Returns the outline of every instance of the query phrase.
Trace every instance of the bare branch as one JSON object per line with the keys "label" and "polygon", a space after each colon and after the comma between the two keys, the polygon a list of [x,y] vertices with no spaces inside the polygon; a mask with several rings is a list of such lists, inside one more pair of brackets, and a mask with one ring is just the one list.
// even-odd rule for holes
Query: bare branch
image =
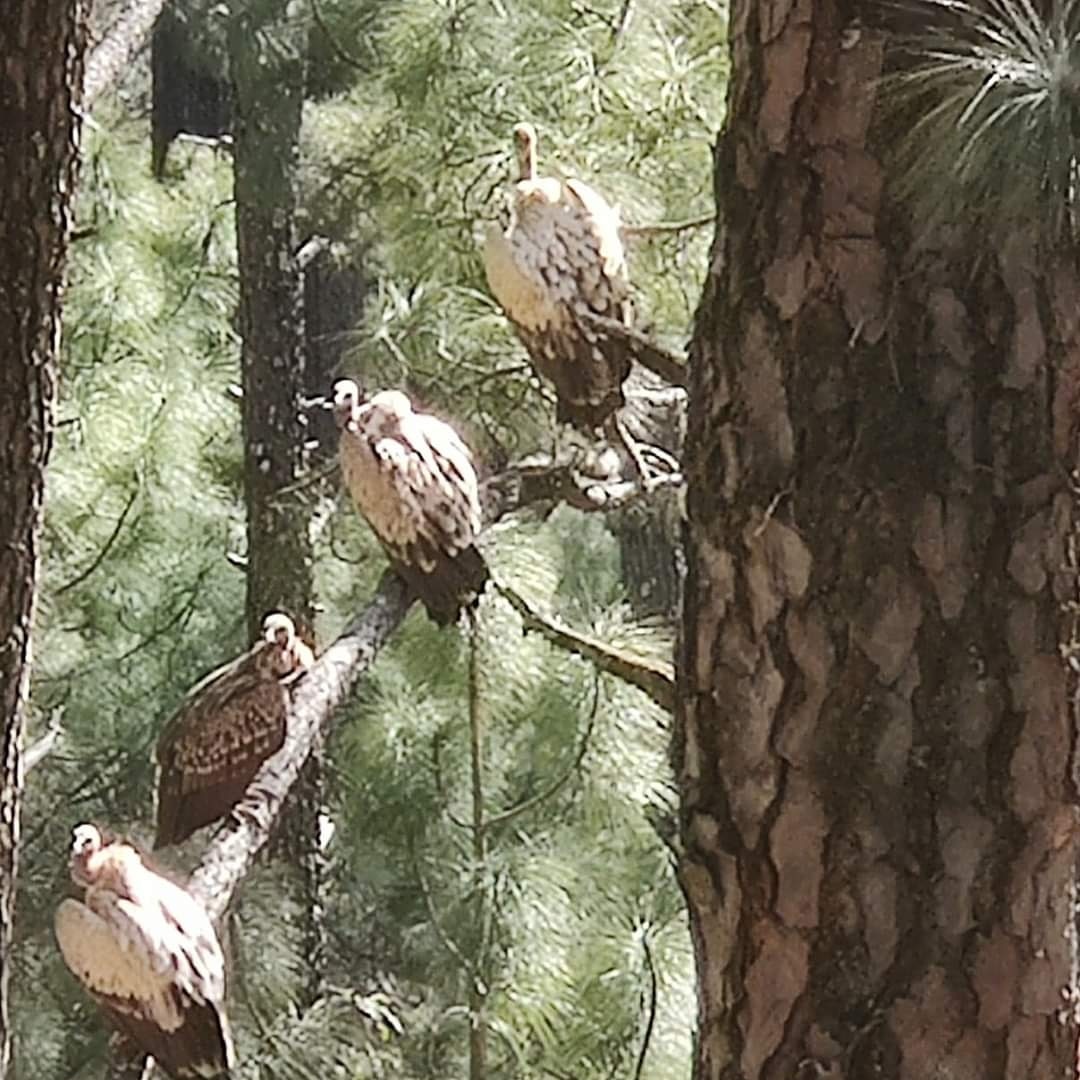
{"label": "bare branch", "polygon": [[636,480],[627,480],[620,476],[607,479],[598,479],[582,474],[571,460],[554,460],[546,455],[537,455],[517,461],[502,472],[491,477],[482,486],[481,497],[486,523],[491,524],[515,510],[536,505],[553,507],[559,503],[564,503],[584,512],[606,512],[623,509],[648,498],[652,493],[666,488],[683,486],[681,474],[653,478],[648,487]]}
{"label": "bare branch", "polygon": [[123,12],[107,31],[104,37],[93,46],[88,55],[84,73],[82,107],[88,112],[101,95],[115,85],[126,71],[149,35],[158,16],[165,5],[165,0],[130,0]]}
{"label": "bare branch", "polygon": [[646,1025],[633,1074],[633,1080],[641,1080],[645,1063],[656,1021],[658,1002],[658,979],[655,965],[648,938],[649,926],[642,929],[641,941],[649,982],[648,1012]]}
{"label": "bare branch", "polygon": [[54,595],[60,595],[86,580],[105,560],[117,539],[140,493],[140,485],[137,483],[103,546],[85,569],[76,574],[73,578],[59,586],[54,590]]}
{"label": "bare branch", "polygon": [[388,570],[383,577],[370,605],[358,617],[354,618],[303,679],[298,682],[292,696],[287,737],[281,749],[264,763],[242,799],[213,841],[190,878],[189,888],[216,921],[222,916],[238,884],[269,837],[273,825],[321,730],[327,731],[337,708],[344,702],[357,679],[368,670],[379,651],[403,619],[414,599],[402,581]]}
{"label": "bare branch", "polygon": [[662,222],[646,225],[631,225],[623,224],[620,229],[621,233],[629,237],[647,237],[666,234],[675,234],[704,227],[716,221],[716,213],[710,213],[698,217],[676,222]]}
{"label": "bare branch", "polygon": [[51,712],[46,732],[29,747],[25,751],[23,757],[24,775],[28,773],[47,756],[53,751],[63,735],[62,719],[63,715],[63,707],[58,707]]}
{"label": "bare branch", "polygon": [[[319,736],[330,731],[336,712],[407,614],[414,599],[403,582],[388,570],[368,607],[351,621],[293,690],[287,738],[281,749],[263,764],[244,796],[211,842],[190,878],[189,888],[216,921],[222,917],[235,890],[267,840],[289,792]],[[642,486],[628,481],[584,482],[570,465],[538,461],[532,465],[519,464],[490,479],[484,488],[485,518],[490,525],[512,511],[532,504],[565,501],[586,510],[612,510],[644,496]],[[672,709],[672,676],[661,664],[630,660],[597,640],[581,637],[547,623],[530,611],[525,620],[557,643],[593,661],[600,668],[639,686],[666,709]]]}
{"label": "bare branch", "polygon": [[592,662],[603,671],[637,687],[668,712],[674,711],[674,677],[671,665],[630,655],[617,649],[598,639],[567,628],[538,613],[518,594],[508,587],[496,584],[495,588],[521,616],[526,630],[535,630],[554,645]]}

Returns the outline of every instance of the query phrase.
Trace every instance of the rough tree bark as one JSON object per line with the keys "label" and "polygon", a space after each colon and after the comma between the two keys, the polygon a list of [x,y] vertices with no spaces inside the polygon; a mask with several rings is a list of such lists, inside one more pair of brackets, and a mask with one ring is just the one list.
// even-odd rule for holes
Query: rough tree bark
{"label": "rough tree bark", "polygon": [[996,251],[983,238],[945,232],[916,246],[883,201],[883,167],[869,142],[876,84],[887,42],[846,18],[840,2],[734,0],[731,14],[732,70],[727,127],[715,154],[720,223],[695,335],[687,454],[689,549],[675,757],[682,797],[682,880],[688,901],[700,983],[696,1080],[781,1077],[1046,1078],[1074,1075],[1077,985],[1074,876],[1077,856],[1075,671],[1077,594],[1075,505],[1080,281],[1073,261],[1017,236]]}
{"label": "rough tree bark", "polygon": [[80,0],[35,0],[11,5],[0,20],[0,99],[3,103],[4,134],[0,141],[0,244],[5,255],[0,273],[0,536],[0,816],[0,1078],[8,1074],[12,1050],[8,1006],[9,960],[12,954],[14,904],[23,786],[22,746],[31,659],[31,642],[39,570],[45,471],[52,444],[61,308],[80,126],[79,112],[86,34],[85,9]]}

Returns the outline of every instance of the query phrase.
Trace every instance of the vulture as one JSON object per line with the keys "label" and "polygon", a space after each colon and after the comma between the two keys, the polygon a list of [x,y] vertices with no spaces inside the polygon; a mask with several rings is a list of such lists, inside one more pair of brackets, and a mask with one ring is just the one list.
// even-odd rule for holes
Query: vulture
{"label": "vulture", "polygon": [[[620,233],[619,213],[598,193],[580,180],[536,176],[537,135],[532,125],[522,123],[513,128],[518,178],[512,189],[510,222],[505,231],[494,225],[489,229],[484,248],[485,272],[491,290],[524,345],[537,372],[554,383],[557,397],[556,419],[589,434],[615,420],[618,409],[624,404],[623,384],[631,372],[632,347],[628,339],[603,328],[596,319],[629,327],[632,318],[628,274]],[[624,432],[616,431],[621,442],[627,442]]]}
{"label": "vulture", "polygon": [[339,455],[345,483],[355,504],[379,540],[396,572],[406,581],[436,623],[446,625],[456,622],[461,612],[475,605],[488,579],[488,569],[475,544],[481,521],[478,485],[469,450],[451,426],[432,415],[414,411],[409,397],[397,390],[383,391],[363,402],[356,382],[346,379],[334,384],[334,413],[340,433]]}
{"label": "vulture", "polygon": [[85,891],[82,901],[68,897],[59,904],[55,917],[55,935],[65,963],[118,1029],[134,1040],[171,1078],[224,1078],[234,1063],[232,1041],[224,1008],[225,968],[223,953],[208,915],[197,901],[182,888],[148,868],[135,848],[120,842],[105,843],[97,827],[83,823],[74,828],[69,866],[73,882]]}
{"label": "vulture", "polygon": [[313,665],[313,655],[307,645],[298,638],[291,618],[275,611],[264,618],[261,635],[249,651],[205,677],[190,692],[163,729],[157,743],[156,754],[159,769],[155,849],[184,841],[196,830],[226,816],[242,796],[262,763],[283,745],[291,684]]}

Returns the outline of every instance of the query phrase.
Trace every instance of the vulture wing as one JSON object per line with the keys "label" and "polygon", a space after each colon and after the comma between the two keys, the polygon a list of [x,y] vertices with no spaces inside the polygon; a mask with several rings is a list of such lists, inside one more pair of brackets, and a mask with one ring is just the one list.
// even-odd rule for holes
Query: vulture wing
{"label": "vulture wing", "polygon": [[557,417],[587,431],[602,425],[623,403],[622,385],[630,372],[632,356],[626,342],[604,333],[589,317],[597,315],[629,325],[631,318],[628,277],[617,211],[583,181],[547,179],[520,181],[516,186],[512,221],[505,233],[492,229],[485,245],[485,267],[490,288],[524,344],[537,371],[554,383],[558,400]]}
{"label": "vulture wing", "polygon": [[[380,540],[397,572],[412,586],[431,616],[439,624],[453,623],[462,609],[474,603],[486,583],[489,571],[474,543],[480,524],[478,486],[469,451],[453,429],[433,416],[415,413],[402,417],[395,434],[371,437],[359,430],[342,432],[341,449],[343,473],[352,498]],[[364,407],[378,408],[377,402]]]}
{"label": "vulture wing", "polygon": [[156,848],[181,842],[197,830],[227,815],[241,797],[262,763],[280,748],[285,739],[289,691],[279,680],[257,668],[253,651],[214,673],[197,686],[163,730],[156,747],[159,766]]}
{"label": "vulture wing", "polygon": [[191,897],[167,880],[153,875],[156,890],[165,887],[158,904],[145,905],[105,891],[92,891],[87,904],[71,899],[63,900],[56,913],[55,932],[64,961],[118,1027],[138,1043],[171,1077],[225,1077],[233,1061],[231,1036],[222,1005],[224,994],[224,960],[207,916]]}

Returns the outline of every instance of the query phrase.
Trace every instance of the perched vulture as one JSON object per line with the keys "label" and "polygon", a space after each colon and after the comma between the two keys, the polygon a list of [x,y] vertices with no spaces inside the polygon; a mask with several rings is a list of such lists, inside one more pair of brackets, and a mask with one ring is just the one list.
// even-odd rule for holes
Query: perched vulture
{"label": "perched vulture", "polygon": [[224,1007],[225,977],[223,954],[208,915],[188,892],[145,866],[138,852],[126,843],[104,843],[95,826],[83,823],[74,829],[69,871],[75,884],[85,889],[84,900],[64,899],[55,915],[55,934],[65,963],[114,1023],[174,1078],[226,1076],[233,1063],[233,1047]]}
{"label": "perched vulture", "polygon": [[285,737],[290,685],[314,663],[311,650],[297,637],[292,619],[281,613],[270,613],[264,620],[261,636],[247,653],[207,676],[190,691],[174,716],[167,722],[158,740],[156,754],[159,767],[156,848],[181,842],[198,829],[226,816],[240,799],[262,763],[282,746]]}
{"label": "perched vulture", "polygon": [[494,226],[488,232],[483,253],[489,287],[526,348],[536,370],[554,384],[557,396],[557,419],[588,433],[607,424],[624,402],[623,385],[631,370],[632,351],[628,340],[598,326],[595,317],[628,327],[631,320],[629,283],[617,212],[602,196],[580,180],[536,176],[537,135],[531,124],[519,124],[513,129],[519,179],[512,188],[510,223],[505,232]]}
{"label": "perched vulture", "polygon": [[400,391],[384,391],[362,402],[357,384],[343,379],[334,386],[334,410],[340,433],[340,459],[345,483],[356,506],[384,548],[395,571],[409,584],[436,623],[443,625],[455,622],[462,610],[474,605],[488,580],[488,569],[474,542],[480,527],[480,509],[477,479],[468,449],[451,426],[433,416],[414,411],[408,397]]}

